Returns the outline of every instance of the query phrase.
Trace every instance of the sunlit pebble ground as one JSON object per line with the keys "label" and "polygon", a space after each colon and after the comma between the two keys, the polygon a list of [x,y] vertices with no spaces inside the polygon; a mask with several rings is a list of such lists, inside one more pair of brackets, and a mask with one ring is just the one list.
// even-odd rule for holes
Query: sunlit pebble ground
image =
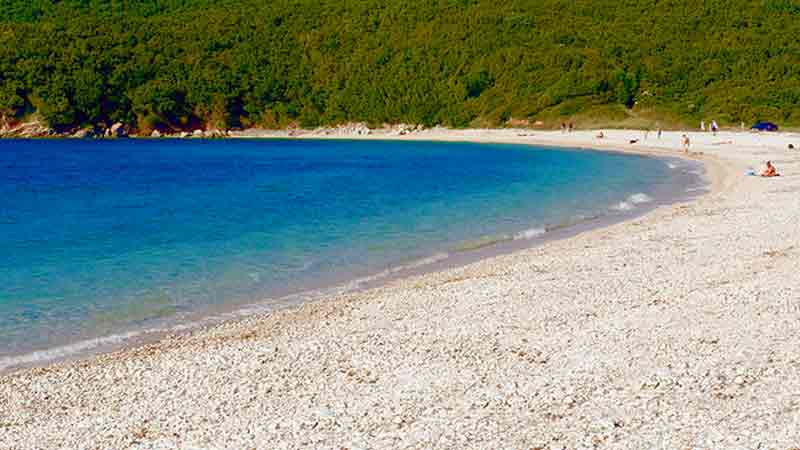
{"label": "sunlit pebble ground", "polygon": [[[664,207],[635,220],[453,270],[399,281],[373,291],[331,299],[290,311],[254,318],[134,350],[80,362],[24,371],[0,379],[0,449],[330,449],[415,448],[790,449],[800,445],[800,153],[785,148],[800,137],[788,135],[692,135],[696,156],[725,173],[718,192],[691,203]],[[518,131],[421,132],[419,138],[465,138],[505,142],[557,141],[572,144],[597,144],[590,132],[520,136]],[[773,179],[743,176],[748,164],[756,168],[769,157],[785,176]],[[626,146],[632,131],[607,132],[603,145]],[[667,133],[661,141],[647,143],[675,152],[680,133]],[[735,144],[712,145],[730,138]]]}

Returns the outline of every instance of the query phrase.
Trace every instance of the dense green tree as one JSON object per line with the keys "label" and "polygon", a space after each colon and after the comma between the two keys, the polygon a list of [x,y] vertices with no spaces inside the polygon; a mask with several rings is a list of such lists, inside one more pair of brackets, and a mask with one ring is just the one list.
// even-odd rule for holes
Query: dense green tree
{"label": "dense green tree", "polygon": [[613,2],[606,0],[425,0],[405,2],[372,0],[5,0],[0,12],[0,116],[19,119],[31,113],[60,129],[121,121],[140,130],[244,126],[287,127],[363,121],[373,124],[400,122],[456,126],[501,125],[513,118],[557,123],[566,116],[618,120],[637,115],[668,123],[695,123],[704,118],[731,124],[765,118],[800,126],[800,3],[790,0],[689,2],[653,0]]}

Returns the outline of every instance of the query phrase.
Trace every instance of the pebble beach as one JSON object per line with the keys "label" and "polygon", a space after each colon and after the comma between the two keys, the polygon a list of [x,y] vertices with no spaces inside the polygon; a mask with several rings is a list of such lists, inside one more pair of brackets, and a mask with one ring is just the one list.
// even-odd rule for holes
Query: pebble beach
{"label": "pebble beach", "polygon": [[[396,280],[367,291],[337,295],[290,309],[257,315],[120,351],[0,374],[0,449],[664,449],[795,449],[800,447],[800,155],[800,134],[735,132],[691,133],[691,153],[681,152],[681,132],[649,133],[633,130],[609,130],[598,140],[596,131],[550,132],[531,130],[432,130],[400,134],[306,133],[292,137],[464,141],[566,146],[684,157],[705,163],[710,191],[690,201],[660,207],[631,220],[463,266]],[[745,175],[751,169],[760,171],[769,159],[782,175],[771,179]],[[262,132],[239,137],[286,137],[280,133]]]}

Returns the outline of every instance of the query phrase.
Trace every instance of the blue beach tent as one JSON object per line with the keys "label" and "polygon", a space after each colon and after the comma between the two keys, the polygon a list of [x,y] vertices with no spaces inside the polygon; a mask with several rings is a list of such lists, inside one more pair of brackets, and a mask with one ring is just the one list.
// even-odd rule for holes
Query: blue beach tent
{"label": "blue beach tent", "polygon": [[777,131],[779,127],[775,124],[771,122],[764,121],[760,121],[755,124],[751,127],[752,130],[761,131]]}

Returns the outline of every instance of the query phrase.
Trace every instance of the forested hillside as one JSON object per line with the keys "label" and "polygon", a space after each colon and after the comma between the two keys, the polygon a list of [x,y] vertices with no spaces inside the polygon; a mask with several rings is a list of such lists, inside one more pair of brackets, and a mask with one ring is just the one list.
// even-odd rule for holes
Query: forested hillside
{"label": "forested hillside", "polygon": [[674,123],[695,123],[712,117],[724,125],[763,119],[800,126],[800,2],[787,0],[632,1],[613,0],[196,0],[3,0],[0,10],[0,115],[18,120],[34,116],[57,128],[122,122],[143,132],[155,129],[246,127],[312,126],[352,121],[439,124],[451,126],[502,125],[513,119],[541,120],[550,125],[570,116],[591,120],[624,120],[633,116]]}

